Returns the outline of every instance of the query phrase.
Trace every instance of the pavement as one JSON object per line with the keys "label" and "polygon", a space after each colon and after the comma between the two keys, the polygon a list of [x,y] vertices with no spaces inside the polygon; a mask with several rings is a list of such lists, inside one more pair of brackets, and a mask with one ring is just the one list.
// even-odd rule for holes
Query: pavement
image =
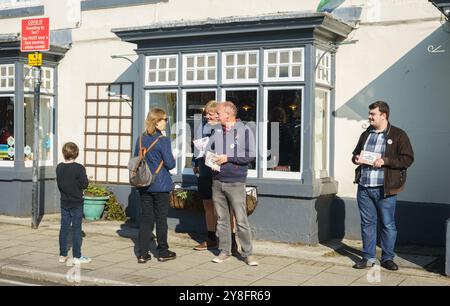
{"label": "pavement", "polygon": [[[30,229],[30,218],[18,218],[0,215],[0,277],[11,277],[58,284],[82,286],[94,285],[109,286],[262,286],[422,286],[450,286],[450,278],[443,275],[444,249],[413,246],[399,246],[396,251],[397,255],[396,262],[401,269],[396,272],[388,271],[378,265],[371,269],[356,270],[351,267],[361,254],[361,241],[335,240],[314,246],[254,240],[254,254],[259,263],[257,267],[249,267],[239,258],[235,257],[221,264],[210,262],[219,251],[195,251],[192,247],[199,242],[201,237],[169,230],[169,248],[177,253],[177,259],[166,262],[159,262],[154,258],[145,264],[138,264],[135,257],[136,241],[138,231],[135,225],[122,222],[107,221],[83,222],[83,229],[86,235],[83,241],[82,254],[92,258],[92,262],[81,266],[71,265],[71,261],[64,264],[58,262],[59,215],[46,215],[37,229]],[[151,253],[157,254],[156,246],[152,243]]]}

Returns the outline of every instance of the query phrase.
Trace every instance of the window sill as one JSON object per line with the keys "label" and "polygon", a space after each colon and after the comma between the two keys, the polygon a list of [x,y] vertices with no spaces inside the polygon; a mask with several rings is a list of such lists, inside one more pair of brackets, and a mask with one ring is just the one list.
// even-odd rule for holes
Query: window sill
{"label": "window sill", "polygon": [[45,6],[41,5],[40,6],[24,7],[18,8],[4,9],[0,9],[0,19],[17,18],[21,17],[36,16],[44,15],[44,7]]}

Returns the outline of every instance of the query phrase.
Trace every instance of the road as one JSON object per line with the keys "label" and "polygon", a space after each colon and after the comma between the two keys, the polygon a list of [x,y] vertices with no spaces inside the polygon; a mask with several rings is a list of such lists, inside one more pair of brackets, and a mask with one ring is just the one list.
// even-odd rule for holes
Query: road
{"label": "road", "polygon": [[55,285],[55,284],[44,282],[37,281],[26,279],[14,277],[7,277],[0,275],[0,286],[51,286]]}

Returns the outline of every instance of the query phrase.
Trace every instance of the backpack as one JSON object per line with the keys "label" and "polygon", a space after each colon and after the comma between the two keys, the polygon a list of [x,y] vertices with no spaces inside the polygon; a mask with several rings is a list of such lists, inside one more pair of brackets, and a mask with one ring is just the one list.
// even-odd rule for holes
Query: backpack
{"label": "backpack", "polygon": [[132,186],[137,187],[147,187],[151,185],[155,180],[157,175],[160,171],[163,165],[163,161],[161,161],[155,173],[153,175],[147,163],[145,158],[146,154],[150,151],[163,136],[159,136],[148,148],[142,147],[142,136],[141,134],[140,139],[139,155],[131,158],[128,163],[129,175],[129,181]]}

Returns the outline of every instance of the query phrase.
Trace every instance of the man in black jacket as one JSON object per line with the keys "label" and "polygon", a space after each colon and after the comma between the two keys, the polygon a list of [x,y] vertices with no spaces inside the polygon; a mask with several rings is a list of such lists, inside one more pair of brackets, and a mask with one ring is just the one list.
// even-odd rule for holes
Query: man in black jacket
{"label": "man in black jacket", "polygon": [[392,271],[398,270],[398,266],[393,261],[395,255],[394,251],[397,234],[395,219],[395,211],[397,194],[403,190],[406,179],[406,169],[414,162],[414,153],[407,134],[402,130],[389,124],[389,107],[387,103],[379,100],[369,106],[369,119],[370,127],[361,134],[357,145],[353,152],[352,162],[357,165],[355,181],[358,185],[357,200],[361,218],[361,229],[363,244],[363,259],[352,267],[360,269],[375,265],[377,233],[377,223],[379,218],[381,225],[381,245],[382,251],[381,266]]}

